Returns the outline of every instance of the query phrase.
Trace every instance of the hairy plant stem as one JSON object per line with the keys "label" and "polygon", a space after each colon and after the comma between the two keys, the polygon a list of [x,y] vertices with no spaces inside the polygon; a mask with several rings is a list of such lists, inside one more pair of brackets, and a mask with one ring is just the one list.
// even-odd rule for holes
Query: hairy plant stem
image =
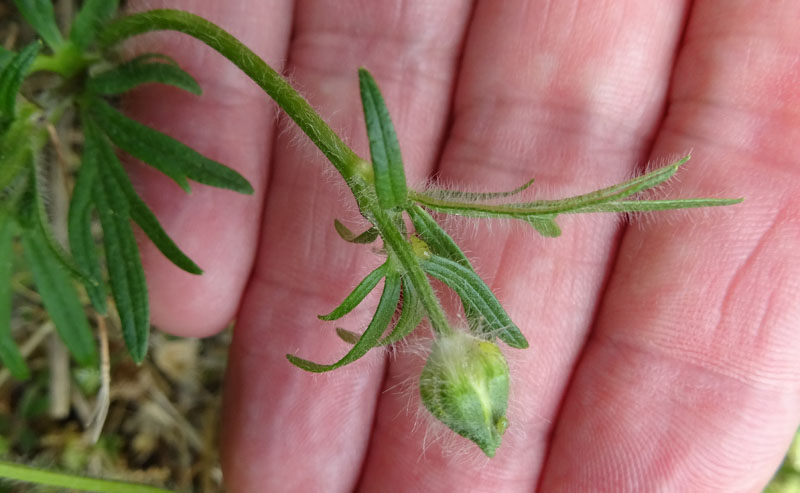
{"label": "hairy plant stem", "polygon": [[409,199],[435,211],[473,217],[504,217],[522,219],[534,216],[552,216],[558,214],[621,212],[639,212],[734,205],[742,202],[742,198],[730,199],[708,198],[664,200],[605,200],[587,205],[578,202],[579,197],[566,199],[552,200],[543,200],[535,202],[503,204],[488,204],[454,200],[450,200],[412,191],[409,191]]}
{"label": "hairy plant stem", "polygon": [[417,290],[423,305],[428,314],[432,327],[437,334],[448,335],[453,331],[426,275],[423,271],[411,244],[407,242],[401,233],[391,221],[388,214],[378,206],[377,201],[372,204],[370,214],[374,219],[374,223],[385,243],[396,256],[409,279]]}
{"label": "hairy plant stem", "polygon": [[302,130],[332,163],[352,191],[361,212],[378,230],[386,246],[397,258],[406,276],[418,291],[434,330],[441,335],[453,332],[446,316],[410,244],[392,221],[389,213],[380,207],[375,191],[372,167],[367,161],[360,157],[340,138],[311,106],[283,77],[240,41],[216,25],[200,17],[186,12],[166,9],[159,9],[131,15],[109,25],[100,35],[99,40],[102,47],[106,49],[130,37],[152,31],[169,30],[180,32],[194,37],[220,53],[238,67],[270,96]]}
{"label": "hairy plant stem", "polygon": [[348,183],[357,176],[367,181],[372,181],[371,167],[347,146],[302,96],[279,74],[249,48],[220,27],[198,16],[186,12],[168,9],[158,9],[130,15],[112,23],[99,35],[99,42],[103,48],[107,48],[127,38],[148,32],[162,30],[172,30],[192,36],[217,51],[237,66],[272,98],[317,146],[332,163]]}

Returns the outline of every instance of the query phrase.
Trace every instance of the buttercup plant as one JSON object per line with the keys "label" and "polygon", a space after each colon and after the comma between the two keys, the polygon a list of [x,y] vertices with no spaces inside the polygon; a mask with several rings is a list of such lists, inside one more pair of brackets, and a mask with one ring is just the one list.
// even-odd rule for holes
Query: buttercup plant
{"label": "buttercup plant", "polygon": [[[357,72],[370,151],[369,160],[355,153],[288,82],[235,37],[201,17],[177,10],[152,10],[113,20],[116,1],[86,0],[66,38],[56,27],[49,0],[15,0],[20,12],[42,38],[16,52],[0,51],[0,188],[3,200],[0,210],[0,249],[4,264],[10,256],[13,238],[20,237],[26,261],[53,321],[75,360],[82,365],[96,365],[95,341],[70,276],[81,282],[96,312],[107,313],[106,278],[119,316],[125,342],[132,359],[141,363],[147,351],[149,315],[145,277],[130,221],[135,222],[167,258],[186,272],[201,274],[201,268],[179,249],[135,190],[117,156],[115,148],[156,168],[189,192],[191,181],[251,194],[253,189],[241,175],[167,136],[122,115],[109,100],[148,82],[168,84],[197,95],[202,91],[195,80],[168,57],[153,52],[122,61],[115,49],[125,40],[150,31],[171,30],[190,35],[222,54],[256,82],[319,148],[347,184],[363,217],[371,226],[363,232],[351,232],[338,220],[332,225],[343,240],[359,246],[381,241],[383,262],[369,274],[322,320],[335,321],[352,311],[383,280],[382,291],[372,319],[362,333],[336,328],[336,333],[353,347],[337,361],[319,364],[290,353],[287,361],[308,372],[327,372],[358,360],[373,348],[399,342],[427,320],[435,338],[421,378],[420,393],[424,407],[452,430],[476,443],[487,456],[493,456],[509,423],[505,415],[511,378],[497,339],[516,350],[529,347],[526,339],[451,236],[437,222],[432,213],[524,221],[542,236],[556,238],[562,233],[557,221],[560,215],[596,212],[640,212],[731,205],[742,199],[701,198],[652,200],[640,199],[641,193],[670,180],[690,156],[619,184],[564,199],[519,201],[515,198],[534,184],[532,179],[511,191],[488,193],[433,189],[414,191],[406,183],[401,150],[387,107],[375,80],[365,68]],[[75,108],[86,139],[69,209],[69,251],[55,239],[45,207],[41,156],[48,143],[47,126],[58,122],[68,108]],[[8,331],[9,269],[0,264],[0,357],[15,377],[26,378],[28,370]],[[432,286],[431,279],[439,280],[460,298],[466,327],[455,328]],[[58,81],[44,94],[29,95],[25,89],[29,75],[47,71]],[[93,212],[102,226],[102,249],[97,249],[91,229]]]}

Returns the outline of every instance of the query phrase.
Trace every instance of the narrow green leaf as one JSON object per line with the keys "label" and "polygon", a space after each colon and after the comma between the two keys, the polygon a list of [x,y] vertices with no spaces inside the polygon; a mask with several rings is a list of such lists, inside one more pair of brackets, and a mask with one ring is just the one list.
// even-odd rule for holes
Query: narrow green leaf
{"label": "narrow green leaf", "polygon": [[34,205],[33,213],[34,227],[38,229],[42,238],[49,249],[52,253],[54,259],[58,261],[66,271],[70,273],[77,280],[85,284],[96,284],[97,282],[92,275],[76,264],[54,236],[51,230],[50,223],[43,200],[44,192],[41,187],[41,182],[39,178],[37,169],[32,168],[30,175],[31,177],[30,186],[32,190]]}
{"label": "narrow green leaf", "polygon": [[307,371],[314,372],[323,372],[330,371],[350,363],[363,356],[378,343],[381,336],[388,326],[396,310],[400,295],[401,287],[401,280],[399,275],[395,273],[390,273],[386,276],[386,280],[381,297],[373,318],[364,332],[359,339],[347,354],[337,362],[327,365],[319,364],[288,354],[287,359],[293,364]]}
{"label": "narrow green leaf", "polygon": [[559,237],[561,234],[561,230],[555,221],[554,217],[536,216],[525,218],[525,220],[544,237]]}
{"label": "narrow green leaf", "polygon": [[336,334],[345,342],[349,344],[356,344],[361,337],[361,335],[355,332],[342,328],[336,327]]}
{"label": "narrow green leaf", "polygon": [[526,190],[534,183],[535,179],[533,178],[522,185],[510,191],[498,192],[468,192],[457,190],[452,190],[436,189],[425,192],[430,195],[447,197],[453,199],[457,199],[473,201],[482,201],[508,197],[511,196],[516,195]]}
{"label": "narrow green leaf", "polygon": [[344,300],[341,304],[328,314],[317,316],[322,320],[330,321],[331,320],[336,320],[351,312],[367,295],[389,271],[388,264],[384,263],[368,274],[354,289]]}
{"label": "narrow green leaf", "polygon": [[189,74],[174,64],[157,62],[148,62],[140,57],[132,60],[110,70],[101,73],[93,77],[88,81],[87,86],[92,92],[103,95],[117,95],[128,91],[140,85],[150,83],[160,83],[174,86],[199,96],[203,92],[195,79]]}
{"label": "narrow green leaf", "polygon": [[337,219],[334,219],[334,226],[337,232],[342,239],[348,242],[356,244],[368,244],[374,242],[378,236],[378,232],[376,228],[372,227],[362,233],[357,235],[352,232]]}
{"label": "narrow green leaf", "polygon": [[421,322],[424,316],[424,312],[417,293],[412,284],[408,282],[403,282],[403,294],[401,312],[395,326],[387,336],[380,340],[379,345],[389,345],[398,342],[410,334]]}
{"label": "narrow green leaf", "polygon": [[40,42],[33,42],[25,47],[8,62],[0,75],[0,132],[4,132],[15,118],[16,114],[16,98],[28,69],[34,60],[41,47]]}
{"label": "narrow green leaf", "polygon": [[512,347],[519,348],[528,348],[528,343],[523,335],[512,321],[488,287],[474,271],[454,261],[434,254],[428,259],[420,262],[424,271],[435,278],[440,280],[453,289],[459,296],[463,302],[468,304],[484,318],[486,324],[478,327],[485,335],[498,337]]}
{"label": "narrow green leaf", "polygon": [[407,192],[406,183],[399,143],[386,105],[375,80],[366,69],[360,68],[359,73],[359,79],[362,102],[370,148],[376,190],[379,202],[382,208],[391,209],[402,206],[407,202]]}
{"label": "narrow green leaf", "polygon": [[13,0],[18,9],[25,19],[49,46],[54,50],[64,44],[64,40],[56,23],[52,0]]}
{"label": "narrow green leaf", "polygon": [[123,195],[127,200],[130,217],[136,222],[159,250],[174,264],[185,271],[197,275],[202,274],[202,269],[181,250],[164,230],[154,213],[137,194],[127,174],[110,145],[99,132],[95,131],[102,166],[113,176],[116,183],[115,193]]}
{"label": "narrow green leaf", "polygon": [[[474,272],[473,266],[460,248],[446,231],[422,208],[415,204],[406,209],[417,233],[433,253],[458,263]],[[462,301],[465,315],[471,326],[479,327],[483,319],[482,315],[473,308],[469,303]]]}
{"label": "narrow green leaf", "polygon": [[[401,340],[411,333],[421,322],[424,316],[424,311],[415,290],[410,283],[403,283],[403,293],[401,313],[394,327],[391,332],[377,343],[377,345],[386,346],[397,342]],[[341,328],[336,328],[337,335],[345,342],[352,344],[356,344],[361,337],[358,333]]]}
{"label": "narrow green leaf", "polygon": [[23,356],[12,336],[11,329],[12,295],[11,285],[13,252],[13,230],[10,218],[0,212],[0,360],[14,378],[21,380],[29,379],[30,373]]}
{"label": "narrow green leaf", "polygon": [[189,147],[166,135],[128,118],[104,101],[95,98],[90,104],[91,116],[115,144],[133,156],[153,166],[169,176],[186,190],[189,188],[187,178],[203,184],[232,190],[242,193],[250,194],[254,191],[247,180],[234,170],[203,156]]}
{"label": "narrow green leaf", "polygon": [[127,198],[117,190],[118,186],[112,173],[101,166],[93,191],[93,197],[100,219],[103,230],[104,247],[107,259],[111,259],[107,264],[111,289],[120,318],[123,337],[131,357],[138,363],[142,362],[146,354],[149,331],[149,307],[145,277],[137,245],[130,223],[130,212]]}
{"label": "narrow green leaf", "polygon": [[419,206],[415,204],[408,208],[407,212],[417,233],[420,237],[429,247],[434,254],[450,259],[472,269],[472,265],[461,249],[444,229],[434,220],[432,216]]}
{"label": "narrow green leaf", "polygon": [[653,200],[635,200],[613,201],[595,205],[572,211],[569,213],[598,212],[639,212],[693,208],[725,206],[738,204],[744,200],[743,198],[729,199],[707,198],[695,198],[691,199]]}
{"label": "narrow green leaf", "polygon": [[72,280],[53,254],[40,230],[35,228],[23,231],[22,240],[24,255],[43,303],[64,343],[77,362],[85,366],[94,366],[97,362],[97,350],[93,335]]}
{"label": "narrow green leaf", "polygon": [[[185,172],[175,159],[170,159],[158,149],[152,148],[152,143],[147,140],[152,132],[158,132],[129,119],[109,106],[105,101],[97,99],[90,101],[88,106],[90,115],[92,119],[114,143],[131,155],[138,158],[162,172],[178,184],[185,192],[189,193],[191,189]],[[145,128],[143,135],[137,135],[130,133]]]}
{"label": "narrow green leaf", "polygon": [[103,314],[107,313],[106,293],[104,285],[98,251],[92,232],[92,213],[93,209],[92,192],[97,179],[98,163],[97,147],[87,131],[84,147],[82,162],[73,191],[68,214],[68,231],[71,254],[78,266],[89,275],[93,282],[83,283],[92,304],[99,313]]}
{"label": "narrow green leaf", "polygon": [[97,33],[103,25],[113,17],[118,7],[118,0],[84,0],[80,9],[74,19],[69,34],[69,38],[79,49],[84,50],[93,42]]}
{"label": "narrow green leaf", "polygon": [[560,213],[582,212],[592,206],[603,203],[616,201],[661,184],[675,174],[681,165],[688,161],[689,155],[672,164],[625,182],[585,194],[557,200],[544,200],[522,203],[498,204],[478,204],[467,202],[460,202],[444,198],[415,193],[411,193],[412,199],[434,210],[472,217],[489,217],[510,218],[527,220],[534,216],[554,216]]}

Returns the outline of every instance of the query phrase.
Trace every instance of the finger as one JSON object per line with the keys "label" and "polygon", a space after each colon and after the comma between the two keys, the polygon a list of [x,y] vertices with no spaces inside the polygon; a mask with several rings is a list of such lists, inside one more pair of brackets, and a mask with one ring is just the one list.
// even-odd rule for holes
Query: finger
{"label": "finger", "polygon": [[610,491],[667,490],[672,491],[760,491],[779,463],[797,425],[800,412],[800,340],[797,336],[800,260],[795,250],[800,240],[799,191],[800,93],[797,89],[800,5],[794,2],[750,2],[696,1],[676,67],[667,116],[655,148],[656,155],[675,149],[695,148],[691,165],[680,173],[680,193],[690,196],[744,196],[745,202],[731,208],[653,216],[627,230],[598,322],[564,404],[542,486],[543,490],[579,490],[603,485]]}
{"label": "finger", "polygon": [[[623,179],[644,156],[659,121],[675,48],[681,32],[684,13],[684,2],[511,2],[480,2],[470,30],[454,108],[454,124],[439,173],[445,181],[470,190],[508,190],[535,176],[536,197],[545,198],[583,192]],[[558,218],[564,233],[559,239],[539,239],[532,230],[481,225],[478,236],[463,239],[468,254],[477,259],[477,268],[528,338],[532,348],[520,352],[508,349],[512,377],[510,427],[495,458],[480,467],[466,469],[443,457],[438,447],[431,447],[420,461],[424,427],[418,427],[413,440],[404,438],[414,430],[415,414],[406,412],[409,398],[390,391],[381,398],[376,435],[363,482],[367,491],[381,484],[399,484],[407,474],[435,481],[431,488],[478,491],[529,491],[536,482],[564,388],[592,320],[617,231],[613,218],[594,217],[590,219]],[[387,384],[389,388],[419,372],[420,360],[413,364],[403,360],[393,366]],[[462,439],[473,455],[480,457],[478,449]]]}
{"label": "finger", "polygon": [[[373,418],[376,397],[384,372],[384,353],[377,349],[352,365],[324,375],[309,374],[287,363],[286,352],[321,363],[336,362],[350,347],[335,336],[334,326],[362,331],[377,301],[373,298],[338,323],[318,321],[316,314],[330,312],[364,275],[383,261],[367,246],[349,245],[336,236],[332,221],[338,217],[354,230],[367,227],[350,198],[339,177],[323,176],[332,166],[288,122],[277,141],[274,174],[270,185],[258,262],[247,290],[231,348],[225,400],[223,469],[231,491],[350,491],[354,486],[363,462]],[[397,4],[392,8],[365,7],[363,2],[298,2],[288,72],[293,84],[310,97],[311,103],[362,156],[368,155],[356,70],[362,65],[372,71],[383,92],[401,143],[410,181],[429,174],[440,147],[462,34],[469,12],[469,4],[461,1],[427,2],[419,0]]]}
{"label": "finger", "polygon": [[[142,241],[142,256],[148,282],[153,323],[163,329],[180,335],[203,336],[223,329],[233,317],[253,263],[268,169],[275,110],[258,87],[227,60],[198,41],[177,33],[158,34],[133,40],[131,50],[166,52],[199,81],[204,92],[200,98],[169,87],[151,86],[135,92],[126,102],[126,111],[134,118],[180,140],[205,155],[239,171],[256,188],[252,197],[191,182],[192,192],[187,195],[167,177],[144,165],[130,167],[136,188],[151,207],[170,236],[204,271],[203,276],[189,274],[172,265],[149,241]],[[279,70],[288,45],[292,2],[288,0],[238,0],[234,2],[159,0],[157,6],[184,9],[203,16],[228,30]],[[134,8],[156,8],[152,0],[132,2]]]}

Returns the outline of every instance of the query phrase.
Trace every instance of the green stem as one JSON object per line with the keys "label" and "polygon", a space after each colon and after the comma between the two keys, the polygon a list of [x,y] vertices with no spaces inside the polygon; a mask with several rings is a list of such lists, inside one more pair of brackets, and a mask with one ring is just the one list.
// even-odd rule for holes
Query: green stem
{"label": "green stem", "polygon": [[451,334],[453,330],[448,322],[447,317],[435,294],[428,278],[422,269],[410,243],[406,241],[391,220],[388,213],[379,207],[376,202],[370,211],[375,225],[388,248],[394,253],[414,287],[417,291],[423,305],[428,314],[432,326],[435,332],[441,335]]}
{"label": "green stem", "polygon": [[220,53],[237,66],[269,95],[306,134],[332,163],[343,177],[352,191],[362,213],[375,224],[388,248],[396,255],[406,274],[417,289],[436,332],[446,334],[452,331],[442,308],[410,245],[392,222],[389,214],[380,207],[372,185],[373,181],[372,166],[349,148],[310,105],[286,80],[246,46],[218,26],[198,16],[181,11],[162,9],[135,14],[121,19],[111,24],[99,37],[101,45],[106,48],[135,35],[157,30],[173,30],[195,37]]}
{"label": "green stem", "polygon": [[169,490],[146,485],[85,477],[35,468],[0,460],[0,478],[17,481],[21,481],[67,489],[94,492],[121,493],[168,493]]}
{"label": "green stem", "polygon": [[350,149],[297,91],[280,75],[251,50],[229,33],[212,23],[196,15],[181,11],[165,9],[158,9],[131,15],[123,18],[109,25],[100,35],[99,40],[102,47],[107,48],[130,37],[152,31],[163,30],[173,30],[195,37],[223,55],[238,67],[255,82],[286,112],[332,163],[349,184],[357,177],[367,182],[371,182],[371,166]]}
{"label": "green stem", "polygon": [[45,71],[49,71],[57,73],[68,79],[76,74],[87,66],[93,60],[87,56],[71,42],[63,45],[51,56],[38,54],[31,67],[30,72]]}

